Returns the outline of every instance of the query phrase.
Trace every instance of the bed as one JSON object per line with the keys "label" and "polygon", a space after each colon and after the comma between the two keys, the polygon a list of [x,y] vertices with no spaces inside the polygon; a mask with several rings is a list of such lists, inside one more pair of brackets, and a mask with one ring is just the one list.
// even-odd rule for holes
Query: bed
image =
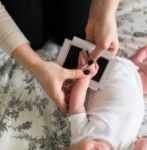
{"label": "bed", "polygon": [[[0,49],[0,149],[3,150],[59,150],[70,145],[70,136],[71,138],[70,125],[68,119],[68,115],[62,112],[58,109],[56,105],[48,96],[33,76],[21,66],[13,59],[8,56],[4,51]],[[118,33],[120,44],[120,48],[117,55],[121,57],[128,57],[136,52],[138,48],[139,48],[147,44],[147,5],[146,0],[120,0],[119,8],[116,15],[118,28]],[[51,61],[56,61],[58,55],[61,47],[57,45],[51,39],[37,52],[44,60]],[[143,137],[147,137],[147,95],[144,99],[145,109],[145,113],[143,121],[141,127],[137,136],[137,138]]]}

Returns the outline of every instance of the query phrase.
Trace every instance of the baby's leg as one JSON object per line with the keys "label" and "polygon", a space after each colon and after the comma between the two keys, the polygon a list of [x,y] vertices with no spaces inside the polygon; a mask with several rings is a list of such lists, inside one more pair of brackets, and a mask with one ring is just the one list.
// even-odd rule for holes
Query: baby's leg
{"label": "baby's leg", "polygon": [[147,138],[141,138],[143,139],[139,139],[139,140],[135,142],[135,149],[133,150],[147,150]]}
{"label": "baby's leg", "polygon": [[139,67],[139,70],[143,70],[141,71],[147,70],[147,63],[145,63],[145,60],[147,60],[147,46],[143,46],[145,47],[140,48],[134,55],[128,58],[129,59],[137,66]]}

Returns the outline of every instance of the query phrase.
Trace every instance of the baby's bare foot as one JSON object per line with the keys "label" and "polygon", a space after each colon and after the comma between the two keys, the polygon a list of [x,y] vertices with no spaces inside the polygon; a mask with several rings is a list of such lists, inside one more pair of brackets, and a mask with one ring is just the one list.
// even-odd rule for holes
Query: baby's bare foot
{"label": "baby's bare foot", "polygon": [[140,48],[134,55],[128,58],[129,59],[137,66],[139,67],[139,70],[147,70],[147,46],[143,46],[145,47]]}

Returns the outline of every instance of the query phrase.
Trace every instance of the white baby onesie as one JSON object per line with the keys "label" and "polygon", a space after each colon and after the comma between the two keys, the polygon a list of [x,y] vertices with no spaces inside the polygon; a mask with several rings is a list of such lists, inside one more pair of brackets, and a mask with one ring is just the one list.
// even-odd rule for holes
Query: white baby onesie
{"label": "white baby onesie", "polygon": [[83,113],[75,115],[70,116],[69,119],[71,124],[72,140],[71,146],[83,140],[88,139],[92,139],[100,141],[104,141],[108,143],[112,150],[125,150],[129,148],[135,139],[142,122],[144,111],[143,95],[141,79],[138,73],[137,68],[132,62],[126,59],[122,58],[117,58],[118,61],[112,72],[107,84],[106,88],[103,90],[99,90],[96,92],[92,91],[91,95],[88,102],[87,114]]}

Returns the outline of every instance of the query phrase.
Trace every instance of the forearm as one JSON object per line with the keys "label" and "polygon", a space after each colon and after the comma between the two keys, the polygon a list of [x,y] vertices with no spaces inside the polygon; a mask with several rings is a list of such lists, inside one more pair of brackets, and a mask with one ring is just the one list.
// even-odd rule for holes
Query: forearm
{"label": "forearm", "polygon": [[89,17],[100,19],[98,18],[102,17],[105,17],[113,15],[115,15],[119,2],[119,0],[92,0],[92,1]]}
{"label": "forearm", "polygon": [[29,43],[29,42],[25,37],[18,27],[17,26],[13,20],[7,12],[4,7],[1,3],[0,1],[0,47],[4,50],[11,56],[12,51],[18,46],[23,43]]}
{"label": "forearm", "polygon": [[29,44],[25,43],[23,44],[22,44],[16,47],[12,54],[12,57],[21,65],[31,73],[33,74],[35,72],[36,68],[40,66],[44,61],[39,57],[41,56],[38,56],[36,52],[33,51]]}
{"label": "forearm", "polygon": [[[89,83],[89,79],[87,82],[87,78],[84,83],[84,79],[80,82],[81,81],[76,81],[73,88],[72,89],[70,96],[70,101],[69,110],[69,114],[72,115],[81,113],[85,113],[85,108],[84,104],[87,90]],[[77,90],[78,89],[80,90]]]}
{"label": "forearm", "polygon": [[26,69],[34,76],[36,76],[37,73],[36,72],[40,66],[41,69],[44,61],[38,56],[30,46],[28,41],[20,30],[15,23],[4,7],[0,1],[0,47],[4,50],[11,56],[21,65]]}

